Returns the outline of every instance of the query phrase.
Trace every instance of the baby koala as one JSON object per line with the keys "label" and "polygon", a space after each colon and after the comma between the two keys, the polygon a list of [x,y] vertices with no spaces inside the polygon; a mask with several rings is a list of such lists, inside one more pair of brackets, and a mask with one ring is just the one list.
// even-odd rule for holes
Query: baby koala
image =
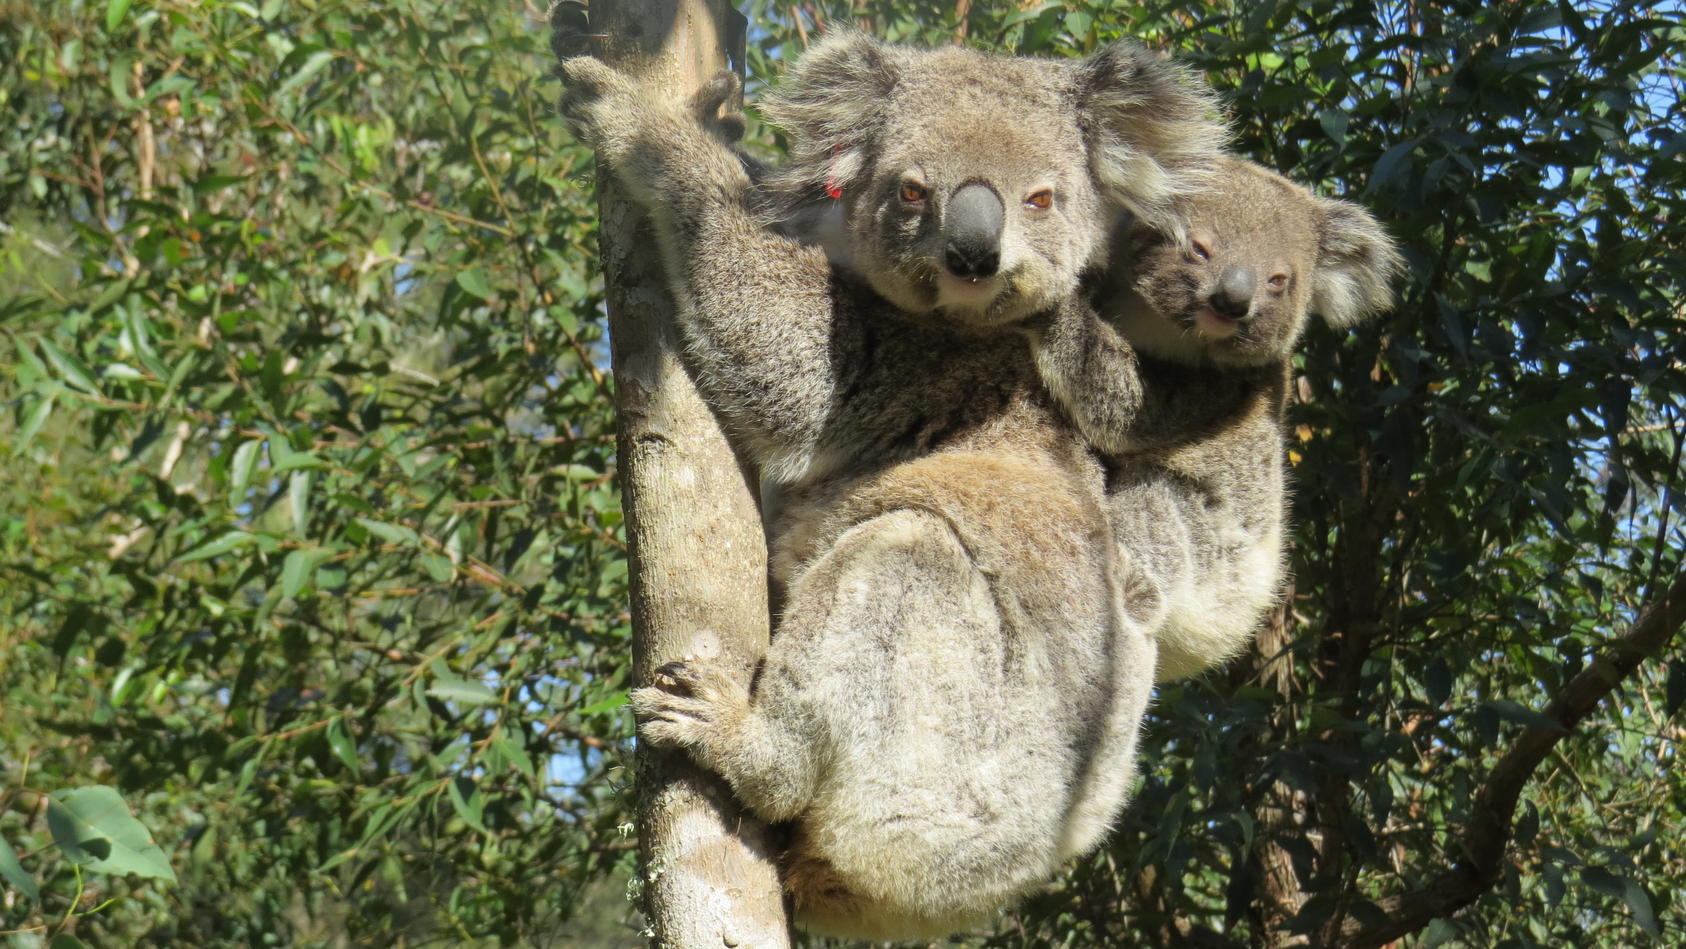
{"label": "baby koala", "polygon": [[1350,202],[1324,198],[1253,162],[1226,156],[1208,188],[1181,199],[1183,234],[1138,224],[1121,227],[1108,273],[1096,292],[1104,320],[1078,309],[1064,310],[1032,336],[1040,376],[1082,433],[1109,463],[1106,509],[1118,545],[1128,613],[1138,622],[1158,631],[1158,682],[1193,675],[1244,651],[1281,586],[1285,495],[1283,408],[1292,350],[1312,314],[1343,328],[1392,305],[1391,284],[1403,265],[1393,242],[1369,212]]}

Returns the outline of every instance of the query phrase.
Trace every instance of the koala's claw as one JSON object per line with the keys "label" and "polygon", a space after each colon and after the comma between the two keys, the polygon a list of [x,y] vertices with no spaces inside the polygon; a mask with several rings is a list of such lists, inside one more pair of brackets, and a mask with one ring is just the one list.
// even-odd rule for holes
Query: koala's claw
{"label": "koala's claw", "polygon": [[599,36],[590,33],[588,7],[578,0],[558,0],[550,8],[548,18],[551,29],[550,45],[558,61],[589,53],[590,42]]}

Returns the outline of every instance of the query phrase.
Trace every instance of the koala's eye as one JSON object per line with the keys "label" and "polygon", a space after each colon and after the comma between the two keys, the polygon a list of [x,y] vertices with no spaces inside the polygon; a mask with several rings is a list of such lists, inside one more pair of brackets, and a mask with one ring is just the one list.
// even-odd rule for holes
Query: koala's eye
{"label": "koala's eye", "polygon": [[1267,281],[1267,285],[1271,290],[1280,292],[1288,287],[1290,280],[1289,275],[1282,273],[1275,273]]}
{"label": "koala's eye", "polygon": [[1201,261],[1208,261],[1212,258],[1212,253],[1210,248],[1206,242],[1198,238],[1193,238],[1191,241],[1191,251],[1194,257]]}
{"label": "koala's eye", "polygon": [[1041,189],[1029,195],[1025,200],[1026,206],[1037,210],[1045,210],[1051,207],[1053,200],[1053,192],[1049,189]]}
{"label": "koala's eye", "polygon": [[928,188],[916,182],[909,181],[902,183],[899,194],[902,201],[910,204],[923,202],[928,198],[929,192]]}

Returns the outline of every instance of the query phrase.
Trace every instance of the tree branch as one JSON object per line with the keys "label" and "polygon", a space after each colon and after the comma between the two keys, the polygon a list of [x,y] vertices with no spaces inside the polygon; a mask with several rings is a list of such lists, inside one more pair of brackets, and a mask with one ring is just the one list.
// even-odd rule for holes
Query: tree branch
{"label": "tree branch", "polygon": [[1686,570],[1676,575],[1664,597],[1646,608],[1623,637],[1574,677],[1542,713],[1558,726],[1528,728],[1496,764],[1478,793],[1470,822],[1458,844],[1464,855],[1449,869],[1419,888],[1378,901],[1377,907],[1387,920],[1368,924],[1349,919],[1338,944],[1345,949],[1371,949],[1426,927],[1433,919],[1448,916],[1475,901],[1499,880],[1520,792],[1549,752],[1648,658],[1662,651],[1686,623]]}

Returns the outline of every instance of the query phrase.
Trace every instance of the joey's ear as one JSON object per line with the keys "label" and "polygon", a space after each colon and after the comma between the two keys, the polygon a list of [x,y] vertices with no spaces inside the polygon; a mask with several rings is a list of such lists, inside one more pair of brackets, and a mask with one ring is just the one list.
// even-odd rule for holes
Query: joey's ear
{"label": "joey's ear", "polygon": [[1204,81],[1180,65],[1132,41],[1118,41],[1076,64],[1075,104],[1088,140],[1096,176],[1109,197],[1149,224],[1175,231],[1181,225],[1175,214],[1176,199],[1199,190],[1212,180],[1228,130],[1215,97]]}
{"label": "joey's ear", "polygon": [[1321,212],[1318,259],[1314,268],[1311,309],[1333,327],[1342,327],[1354,324],[1370,315],[1390,309],[1393,303],[1392,284],[1404,269],[1404,262],[1393,241],[1380,224],[1367,210],[1351,202],[1319,197],[1316,201]]}
{"label": "joey's ear", "polygon": [[760,104],[765,117],[790,135],[791,156],[781,174],[785,186],[807,191],[819,187],[849,189],[866,169],[868,152],[884,119],[888,97],[897,80],[891,50],[869,35],[855,30],[833,31],[803,55]]}

